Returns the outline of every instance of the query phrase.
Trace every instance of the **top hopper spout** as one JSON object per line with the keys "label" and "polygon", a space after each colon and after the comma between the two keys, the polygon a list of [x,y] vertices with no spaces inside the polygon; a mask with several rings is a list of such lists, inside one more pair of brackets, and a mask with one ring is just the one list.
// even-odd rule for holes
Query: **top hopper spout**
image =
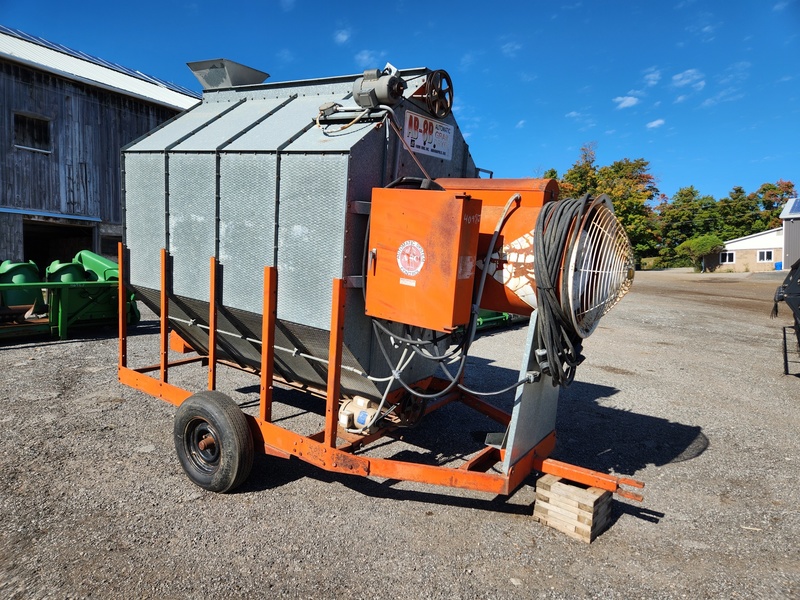
{"label": "top hopper spout", "polygon": [[215,59],[202,61],[191,62],[187,64],[201,84],[204,90],[219,89],[242,86],[260,84],[268,78],[270,74],[246,66],[227,59]]}

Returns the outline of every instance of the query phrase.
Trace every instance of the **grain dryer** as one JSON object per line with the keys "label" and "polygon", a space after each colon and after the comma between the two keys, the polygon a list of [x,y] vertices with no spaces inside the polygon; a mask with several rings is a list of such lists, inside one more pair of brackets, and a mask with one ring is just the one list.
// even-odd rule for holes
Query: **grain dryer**
{"label": "grain dryer", "polygon": [[[607,197],[559,200],[555,180],[482,178],[453,114],[453,84],[446,71],[387,67],[358,75],[279,83],[262,83],[267,74],[223,59],[189,64],[205,87],[202,102],[123,149],[125,232],[119,263],[125,267],[123,283],[160,316],[160,364],[129,368],[125,324],[120,322],[120,381],[177,404],[174,432],[177,453],[190,479],[207,490],[228,491],[248,476],[254,451],[301,459],[330,471],[413,481],[509,494],[535,469],[638,498],[618,486],[642,484],[552,460],[559,386],[568,385],[581,358],[581,343],[605,312],[628,290],[633,274],[631,247]],[[458,400],[500,423],[505,433],[488,437],[484,448],[454,464],[429,464],[369,455],[372,443],[397,429],[424,423],[426,415]],[[509,413],[464,385],[479,308],[530,316],[526,346],[520,349],[520,377],[500,392],[516,397]],[[320,396],[320,430],[305,435],[273,420],[273,403],[281,400],[273,380]],[[245,414],[231,398],[215,390],[217,370],[223,364],[260,376],[258,414]],[[207,390],[189,390],[170,383],[169,370],[196,359],[208,364]],[[169,333],[173,348],[191,348],[198,357],[171,360]]]}

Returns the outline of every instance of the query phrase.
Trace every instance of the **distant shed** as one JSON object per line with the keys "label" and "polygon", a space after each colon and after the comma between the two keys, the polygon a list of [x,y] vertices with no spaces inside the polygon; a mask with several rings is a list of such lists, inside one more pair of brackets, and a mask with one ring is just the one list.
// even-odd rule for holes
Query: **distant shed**
{"label": "distant shed", "polygon": [[120,149],[126,145],[199,101],[199,95],[194,92],[16,30],[0,26],[0,260],[34,260],[42,270],[54,259],[68,260],[81,248],[111,254],[122,234],[120,190]]}
{"label": "distant shed", "polygon": [[794,198],[787,201],[780,215],[783,225],[784,237],[783,260],[783,268],[790,268],[800,257],[800,198]]}

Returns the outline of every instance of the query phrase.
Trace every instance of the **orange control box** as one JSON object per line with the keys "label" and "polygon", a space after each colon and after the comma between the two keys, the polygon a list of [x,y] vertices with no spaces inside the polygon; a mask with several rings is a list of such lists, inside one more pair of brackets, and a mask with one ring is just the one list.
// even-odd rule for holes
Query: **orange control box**
{"label": "orange control box", "polygon": [[448,333],[469,321],[471,308],[482,202],[467,195],[446,191],[375,188],[372,199],[367,271],[366,313],[371,316]]}

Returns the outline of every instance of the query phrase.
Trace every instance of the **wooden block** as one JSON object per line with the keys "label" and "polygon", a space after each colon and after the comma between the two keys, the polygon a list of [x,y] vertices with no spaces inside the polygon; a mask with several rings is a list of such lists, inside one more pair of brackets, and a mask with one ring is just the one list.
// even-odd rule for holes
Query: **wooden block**
{"label": "wooden block", "polygon": [[546,511],[546,514],[555,516],[576,524],[582,524],[591,527],[599,520],[606,518],[610,513],[610,505],[606,504],[600,510],[593,512],[574,512],[549,503],[536,501],[536,506],[539,506],[541,510]]}
{"label": "wooden block", "polygon": [[593,512],[594,510],[598,510],[611,502],[611,496],[605,496],[596,502],[594,505],[570,498],[564,497],[552,492],[543,492],[536,490],[536,499],[558,506],[575,511]]}
{"label": "wooden block", "polygon": [[566,514],[562,511],[555,509],[551,506],[544,504],[537,503],[533,513],[548,520],[555,520],[588,532],[599,532],[607,525],[610,518],[610,509],[606,509],[592,518],[588,518],[584,515]]}
{"label": "wooden block", "polygon": [[591,533],[587,533],[574,527],[555,521],[539,517],[537,520],[542,524],[557,530],[571,537],[590,544],[593,539]]}
{"label": "wooden block", "polygon": [[[592,506],[610,495],[610,492],[594,487],[583,488],[576,484],[564,482],[561,478],[550,475],[544,475],[537,483],[537,491],[544,492],[550,491],[558,495],[563,498],[569,498]],[[540,486],[538,482],[546,477],[549,479]]]}
{"label": "wooden block", "polygon": [[610,524],[612,494],[608,491],[593,487],[583,487],[579,484],[574,484],[552,475],[546,474],[537,481],[534,518],[543,524],[589,544]]}

